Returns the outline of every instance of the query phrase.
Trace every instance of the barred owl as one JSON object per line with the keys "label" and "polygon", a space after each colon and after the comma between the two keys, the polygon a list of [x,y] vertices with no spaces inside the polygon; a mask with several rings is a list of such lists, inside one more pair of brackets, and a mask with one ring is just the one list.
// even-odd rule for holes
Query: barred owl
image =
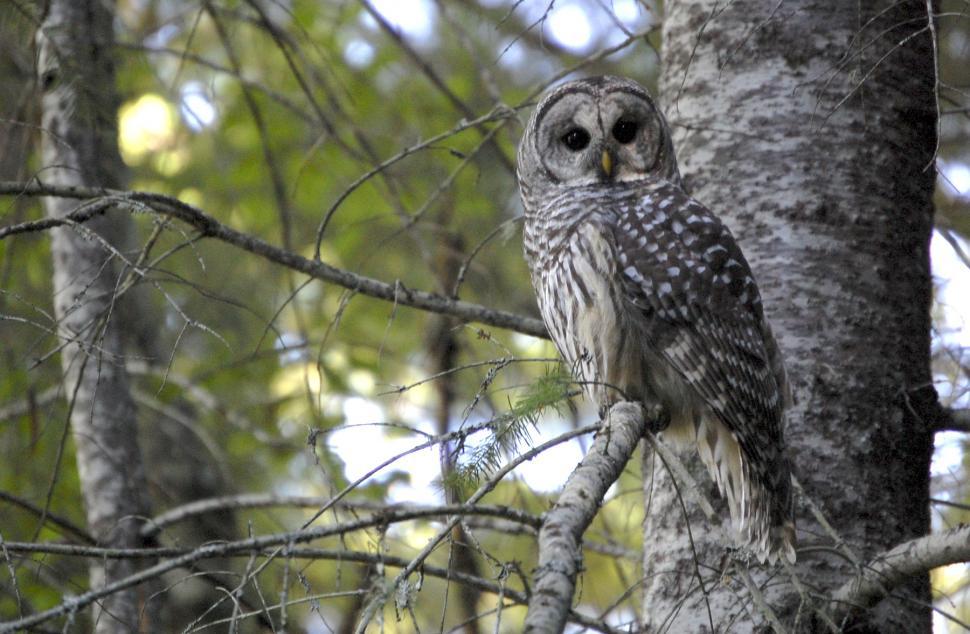
{"label": "barred owl", "polygon": [[644,88],[629,79],[607,76],[571,81],[553,90],[536,107],[518,149],[518,180],[525,211],[524,248],[543,320],[557,348],[601,413],[621,399],[659,405],[664,413],[663,439],[694,445],[727,503],[741,541],[764,562],[795,558],[790,468],[783,447],[782,418],[788,388],[778,348],[764,317],[760,295],[750,269],[731,233],[711,211],[684,192],[666,121]]}

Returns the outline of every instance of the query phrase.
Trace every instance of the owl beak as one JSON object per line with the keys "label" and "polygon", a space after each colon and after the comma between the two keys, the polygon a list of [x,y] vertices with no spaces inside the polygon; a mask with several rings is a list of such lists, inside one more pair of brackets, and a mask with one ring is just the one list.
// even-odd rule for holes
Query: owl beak
{"label": "owl beak", "polygon": [[612,172],[612,159],[607,149],[602,151],[601,164],[604,174],[608,177],[610,177]]}

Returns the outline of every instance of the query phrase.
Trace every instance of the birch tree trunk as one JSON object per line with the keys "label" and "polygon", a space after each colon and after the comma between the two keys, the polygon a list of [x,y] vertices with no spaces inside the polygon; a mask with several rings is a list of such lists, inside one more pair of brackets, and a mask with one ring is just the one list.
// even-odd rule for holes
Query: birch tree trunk
{"label": "birch tree trunk", "polygon": [[[932,436],[927,414],[935,402],[929,367],[931,283],[927,250],[932,226],[933,158],[935,146],[934,57],[925,2],[761,1],[673,0],[665,3],[661,97],[674,131],[680,165],[691,193],[721,216],[735,233],[757,276],[768,315],[785,355],[796,404],[787,417],[786,436],[797,478],[849,549],[837,546],[834,536],[813,517],[804,498],[797,501],[798,547],[825,546],[798,553],[797,576],[813,594],[807,603],[822,605],[826,594],[855,575],[855,564],[929,530],[928,491]],[[769,623],[747,583],[737,575],[722,575],[724,550],[696,509],[689,512],[691,535],[669,476],[650,462],[654,478],[645,478],[650,509],[645,527],[645,620],[653,632],[752,631]],[[931,630],[927,575],[918,576],[854,624],[837,624],[855,632],[927,632]],[[825,631],[819,613],[798,600],[786,571],[751,571],[766,601],[787,628]],[[710,482],[698,467],[697,480]]]}
{"label": "birch tree trunk", "polygon": [[[103,546],[130,548],[141,546],[138,530],[147,513],[145,476],[137,441],[135,412],[125,372],[120,317],[114,310],[120,267],[107,243],[120,250],[127,227],[127,217],[108,214],[81,226],[51,229],[54,276],[54,308],[58,320],[65,395],[71,404],[70,418],[89,530]],[[101,0],[52,0],[38,34],[38,80],[42,90],[42,148],[44,168],[38,173],[42,183],[123,188],[124,168],[117,149],[116,124],[117,97],[114,89],[113,42],[111,3]],[[93,619],[98,633],[137,631],[141,612],[138,588],[109,595],[96,609]],[[90,583],[94,589],[135,572],[134,560],[91,560]],[[80,201],[47,197],[45,206],[48,217],[61,217],[76,207]]]}

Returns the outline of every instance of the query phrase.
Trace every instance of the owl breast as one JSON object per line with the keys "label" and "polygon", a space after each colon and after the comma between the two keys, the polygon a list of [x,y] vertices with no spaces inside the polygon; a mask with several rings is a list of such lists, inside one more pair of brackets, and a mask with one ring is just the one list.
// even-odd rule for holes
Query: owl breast
{"label": "owl breast", "polygon": [[[621,326],[621,307],[615,285],[615,266],[611,248],[601,228],[587,222],[576,226],[562,247],[565,252],[547,259],[542,266],[533,269],[534,282],[538,292],[540,311],[557,347],[588,395],[599,405],[609,401],[610,385],[623,390],[618,382],[625,369],[633,367],[634,352],[624,349],[625,331]],[[621,395],[617,394],[611,400],[619,400]]]}
{"label": "owl breast", "polygon": [[667,435],[685,433],[701,412],[703,404],[678,373],[659,358],[650,347],[649,319],[644,307],[633,303],[623,289],[611,231],[602,218],[592,215],[573,226],[558,246],[532,265],[532,274],[542,316],[555,344],[588,397],[602,410],[621,400],[660,403],[671,418]]}

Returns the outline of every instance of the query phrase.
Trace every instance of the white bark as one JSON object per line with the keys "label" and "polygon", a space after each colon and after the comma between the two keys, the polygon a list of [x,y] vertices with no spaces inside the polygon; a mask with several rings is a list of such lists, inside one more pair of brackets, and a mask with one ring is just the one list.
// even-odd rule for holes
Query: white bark
{"label": "white bark", "polygon": [[538,538],[538,561],[524,630],[533,634],[546,633],[554,634],[563,631],[569,610],[572,604],[576,578],[582,567],[582,535],[595,516],[609,488],[619,477],[636,448],[645,431],[644,413],[639,405],[622,401],[611,408],[590,449],[570,475],[554,507],[545,514]]}
{"label": "white bark", "polygon": [[[118,317],[113,311],[119,269],[105,243],[121,246],[128,218],[108,214],[76,228],[68,226],[51,229],[51,247],[54,269],[54,306],[63,347],[61,353],[65,394],[71,403],[70,421],[76,446],[77,462],[89,530],[103,545],[121,548],[140,547],[139,527],[147,513],[145,477],[136,439],[135,409],[129,393]],[[52,0],[38,34],[38,80],[42,89],[43,169],[38,176],[43,182],[63,186],[87,186],[120,187],[125,177],[116,142],[116,97],[114,89],[112,14],[104,0]],[[92,616],[98,633],[136,631],[141,611],[138,591],[127,589],[105,597]],[[133,560],[94,561],[89,575],[94,590],[135,572]],[[61,217],[78,205],[76,200],[47,197],[45,206],[48,217]]]}
{"label": "white bark", "polygon": [[[929,375],[929,239],[932,221],[933,155],[935,142],[934,75],[924,2],[853,2],[672,0],[666,3],[661,97],[674,131],[680,167],[691,193],[719,214],[733,231],[752,266],[788,366],[796,403],[788,417],[786,435],[797,478],[860,561],[929,531],[928,482],[934,396]],[[686,521],[668,475],[658,467],[646,486],[651,506],[645,528],[645,620],[652,630],[749,632],[768,624],[749,589],[722,578],[724,547],[697,509],[689,506]],[[873,631],[929,631],[928,583],[922,574],[867,616]],[[849,560],[818,548],[800,555],[795,570],[804,587],[831,592],[856,574]],[[787,627],[823,627],[824,619],[800,601],[784,570],[761,592]],[[808,511],[803,499],[796,509],[800,546],[832,545],[835,540]],[[754,581],[764,587],[772,571],[751,570]],[[707,478],[699,468],[693,477]]]}
{"label": "white bark", "polygon": [[841,587],[833,596],[835,621],[841,621],[855,611],[868,607],[892,592],[899,585],[906,582],[911,576],[924,574],[929,569],[970,560],[970,526],[962,526],[942,533],[912,540],[899,545],[868,563],[862,568],[859,575]]}

